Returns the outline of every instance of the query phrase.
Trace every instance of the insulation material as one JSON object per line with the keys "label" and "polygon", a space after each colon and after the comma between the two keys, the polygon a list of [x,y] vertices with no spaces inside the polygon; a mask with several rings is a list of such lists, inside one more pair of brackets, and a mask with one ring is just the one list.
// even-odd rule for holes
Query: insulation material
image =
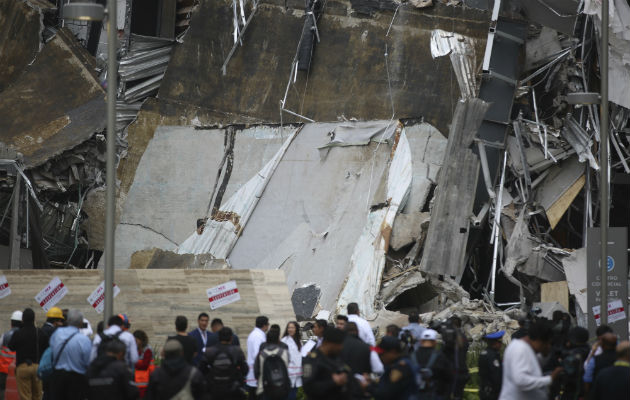
{"label": "insulation material", "polygon": [[433,58],[449,55],[457,78],[461,93],[463,99],[476,97],[477,87],[475,75],[476,73],[476,65],[475,42],[472,38],[459,34],[436,29],[432,31],[431,40],[431,53]]}
{"label": "insulation material", "polygon": [[586,270],[587,266],[586,259],[586,248],[575,249],[568,257],[565,257],[562,261],[562,265],[563,265],[569,290],[570,293],[575,296],[577,302],[582,310],[587,310],[587,287]]}
{"label": "insulation material", "polygon": [[206,227],[200,236],[195,232],[176,249],[179,254],[191,253],[196,254],[210,254],[217,258],[226,259],[236,242],[263,193],[266,186],[283,156],[299,131],[295,130],[271,160],[254,176],[237,191],[231,197],[206,223]]}
{"label": "insulation material", "polygon": [[389,247],[389,241],[395,217],[411,186],[412,174],[412,166],[411,151],[404,128],[398,141],[393,147],[393,157],[389,170],[387,181],[387,192],[388,206],[372,211],[368,215],[367,222],[357,243],[350,261],[351,268],[337,303],[337,310],[343,310],[350,302],[357,302],[362,313],[367,319],[375,319],[377,310],[375,300],[379,292],[386,254]]}

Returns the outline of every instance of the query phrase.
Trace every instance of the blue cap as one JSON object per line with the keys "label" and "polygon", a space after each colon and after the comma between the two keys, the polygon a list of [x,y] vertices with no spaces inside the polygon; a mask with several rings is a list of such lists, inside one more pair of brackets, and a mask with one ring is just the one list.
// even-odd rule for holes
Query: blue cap
{"label": "blue cap", "polygon": [[483,337],[486,339],[493,340],[500,339],[504,336],[505,332],[504,330],[501,330],[496,332],[488,334]]}

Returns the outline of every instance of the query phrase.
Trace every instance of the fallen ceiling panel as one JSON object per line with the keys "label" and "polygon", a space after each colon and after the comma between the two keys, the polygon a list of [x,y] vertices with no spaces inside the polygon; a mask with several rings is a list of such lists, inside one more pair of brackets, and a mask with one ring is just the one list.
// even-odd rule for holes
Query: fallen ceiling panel
{"label": "fallen ceiling panel", "polygon": [[232,154],[233,162],[230,172],[225,171],[216,176],[227,150],[228,129],[196,129],[192,127],[179,127],[159,126],[140,162],[132,185],[127,196],[116,232],[116,253],[115,264],[117,268],[128,268],[131,256],[134,252],[155,247],[166,250],[175,250],[194,230],[197,219],[206,217],[214,186],[224,189],[223,198],[228,199],[263,168],[274,156],[288,137],[295,132],[296,128],[287,126],[283,128],[261,126],[235,131]]}
{"label": "fallen ceiling panel", "polygon": [[0,140],[24,155],[24,164],[26,168],[35,167],[66,150],[74,147],[90,138],[93,134],[104,130],[106,120],[105,93],[98,83],[89,66],[84,62],[87,58],[85,52],[67,31],[61,30],[41,51],[33,64],[28,67],[15,83],[0,93]]}

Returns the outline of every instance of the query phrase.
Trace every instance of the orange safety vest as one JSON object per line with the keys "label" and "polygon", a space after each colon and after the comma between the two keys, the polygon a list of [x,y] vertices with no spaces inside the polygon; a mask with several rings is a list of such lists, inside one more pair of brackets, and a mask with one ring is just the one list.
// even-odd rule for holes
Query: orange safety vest
{"label": "orange safety vest", "polygon": [[156,366],[154,364],[154,359],[151,359],[149,367],[145,370],[135,369],[135,378],[134,376],[135,385],[139,388],[147,388],[148,386],[151,373],[155,370]]}
{"label": "orange safety vest", "polygon": [[9,366],[15,362],[16,352],[12,352],[8,347],[2,346],[0,350],[0,373],[7,374],[9,373]]}

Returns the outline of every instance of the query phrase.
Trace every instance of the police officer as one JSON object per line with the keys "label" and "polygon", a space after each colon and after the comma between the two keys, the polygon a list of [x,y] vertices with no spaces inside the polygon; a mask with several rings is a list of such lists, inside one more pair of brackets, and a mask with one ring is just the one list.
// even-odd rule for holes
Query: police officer
{"label": "police officer", "polygon": [[323,337],[321,346],[308,354],[303,360],[303,388],[309,400],[342,400],[356,398],[359,392],[358,383],[353,376],[349,367],[342,362],[339,357],[343,348],[344,332],[336,328],[328,327],[324,330]]}
{"label": "police officer", "polygon": [[500,351],[502,346],[502,341],[505,331],[501,330],[487,335],[484,338],[488,346],[481,353],[478,362],[480,382],[480,400],[497,400],[501,391],[502,377],[502,364]]}
{"label": "police officer", "polygon": [[403,344],[397,337],[389,336],[385,336],[381,341],[380,345],[376,349],[385,367],[385,371],[378,384],[374,384],[368,389],[375,400],[408,400],[417,394],[414,372],[411,365],[411,361],[406,357],[404,357]]}

